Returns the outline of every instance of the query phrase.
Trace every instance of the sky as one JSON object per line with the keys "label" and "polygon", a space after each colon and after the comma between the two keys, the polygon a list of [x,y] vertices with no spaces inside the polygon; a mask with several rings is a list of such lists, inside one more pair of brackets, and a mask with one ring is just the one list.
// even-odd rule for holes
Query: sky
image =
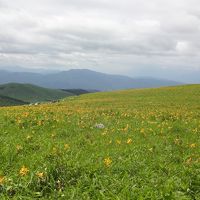
{"label": "sky", "polygon": [[85,68],[101,72],[126,75],[133,77],[138,76],[149,76],[194,83],[200,82],[200,0],[27,0],[0,0],[0,67],[12,68],[14,66],[20,66],[28,69],[32,69],[42,68],[50,70],[64,70]]}

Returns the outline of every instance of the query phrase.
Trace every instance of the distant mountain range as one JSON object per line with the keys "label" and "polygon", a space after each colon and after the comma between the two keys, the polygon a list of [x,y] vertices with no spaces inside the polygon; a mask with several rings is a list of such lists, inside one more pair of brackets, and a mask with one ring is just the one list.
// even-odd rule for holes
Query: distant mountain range
{"label": "distant mountain range", "polygon": [[114,90],[134,88],[146,88],[177,85],[181,84],[181,83],[173,81],[161,79],[151,78],[132,78],[125,76],[117,75],[113,75],[101,73],[85,69],[74,69],[72,70],[59,72],[49,73],[43,74],[45,73],[21,72],[14,72],[10,71],[0,70],[0,84],[11,83],[9,82],[35,84],[42,87],[57,89],[73,89],[94,90],[105,91]]}

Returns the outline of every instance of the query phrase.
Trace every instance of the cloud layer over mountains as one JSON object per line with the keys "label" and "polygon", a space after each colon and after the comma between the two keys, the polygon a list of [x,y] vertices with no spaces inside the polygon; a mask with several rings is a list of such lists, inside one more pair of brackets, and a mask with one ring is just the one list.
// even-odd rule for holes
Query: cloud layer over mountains
{"label": "cloud layer over mountains", "polygon": [[199,37],[200,33],[200,0],[194,0],[120,0],[39,0],[0,0],[0,66],[7,66],[16,65],[28,67],[39,67],[68,69],[73,68],[85,68],[112,73],[152,76],[155,72],[160,76],[166,71],[171,72],[171,75],[181,70],[187,73],[200,73],[200,41]]}

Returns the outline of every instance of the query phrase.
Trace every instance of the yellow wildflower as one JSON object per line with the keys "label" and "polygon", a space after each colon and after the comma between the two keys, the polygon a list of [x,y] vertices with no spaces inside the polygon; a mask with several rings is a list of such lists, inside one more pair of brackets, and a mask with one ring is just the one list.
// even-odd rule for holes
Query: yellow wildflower
{"label": "yellow wildflower", "polygon": [[4,176],[0,176],[0,185],[2,185],[5,181],[5,177]]}
{"label": "yellow wildflower", "polygon": [[102,134],[103,136],[106,135],[106,132],[103,132]]}
{"label": "yellow wildflower", "polygon": [[26,176],[28,174],[29,170],[27,167],[23,166],[22,167],[19,172],[20,176]]}
{"label": "yellow wildflower", "polygon": [[43,123],[40,119],[37,124],[39,125],[37,126],[41,126]]}
{"label": "yellow wildflower", "polygon": [[57,152],[57,148],[55,147],[54,146],[52,150],[54,154],[55,153]]}
{"label": "yellow wildflower", "polygon": [[127,131],[129,127],[128,123],[125,128],[124,127],[123,131]]}
{"label": "yellow wildflower", "polygon": [[106,167],[110,167],[110,166],[112,162],[111,158],[107,157],[109,158],[105,158],[104,161],[104,163]]}
{"label": "yellow wildflower", "polygon": [[36,176],[41,179],[44,178],[44,172],[38,172],[37,171]]}
{"label": "yellow wildflower", "polygon": [[131,144],[132,143],[132,139],[130,138],[128,138],[127,143],[127,144]]}
{"label": "yellow wildflower", "polygon": [[178,138],[174,140],[174,143],[177,145],[181,144],[180,143],[180,138],[179,140]]}
{"label": "yellow wildflower", "polygon": [[116,140],[117,145],[118,144],[121,144],[121,140]]}
{"label": "yellow wildflower", "polygon": [[190,143],[190,148],[195,148],[197,146],[196,143],[192,143],[191,145]]}
{"label": "yellow wildflower", "polygon": [[191,164],[192,160],[192,157],[191,157],[187,159],[186,164],[189,164],[187,165]]}
{"label": "yellow wildflower", "polygon": [[22,150],[24,148],[20,145],[16,145],[16,148],[18,152]]}
{"label": "yellow wildflower", "polygon": [[31,140],[32,138],[31,134],[30,136],[29,134],[26,138],[27,140]]}
{"label": "yellow wildflower", "polygon": [[26,111],[24,114],[23,112],[24,117],[28,117],[29,115],[28,111],[27,113]]}
{"label": "yellow wildflower", "polygon": [[70,148],[69,144],[64,144],[64,149],[67,150]]}
{"label": "yellow wildflower", "polygon": [[139,131],[142,133],[146,132],[145,131],[145,129],[143,128]]}

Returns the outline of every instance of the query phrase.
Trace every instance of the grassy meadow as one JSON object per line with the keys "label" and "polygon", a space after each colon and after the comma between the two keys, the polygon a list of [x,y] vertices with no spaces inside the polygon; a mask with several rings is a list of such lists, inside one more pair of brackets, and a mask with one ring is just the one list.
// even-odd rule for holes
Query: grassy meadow
{"label": "grassy meadow", "polygon": [[[36,106],[27,106],[5,107],[0,108],[0,199],[60,199],[67,200],[96,199],[136,200],[151,199],[160,200],[164,199],[193,200],[200,200],[200,85],[181,86],[152,89],[146,89],[106,92],[82,95],[78,97],[70,97],[58,103],[52,104],[44,104]],[[102,124],[106,127],[99,127],[95,124]]]}

